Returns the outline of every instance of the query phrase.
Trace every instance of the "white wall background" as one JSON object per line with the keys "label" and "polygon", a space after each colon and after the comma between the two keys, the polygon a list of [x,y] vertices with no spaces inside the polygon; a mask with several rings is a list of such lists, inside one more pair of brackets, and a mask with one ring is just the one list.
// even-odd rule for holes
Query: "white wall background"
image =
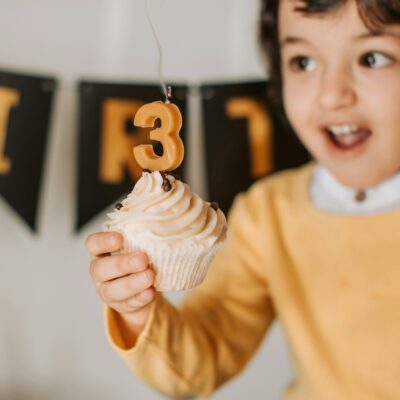
{"label": "white wall background", "polygon": [[[55,75],[60,81],[54,105],[40,206],[39,234],[34,236],[1,198],[0,207],[0,400],[73,400],[139,399],[154,400],[163,398],[133,377],[107,344],[103,330],[102,307],[91,284],[88,272],[89,258],[82,245],[88,234],[99,229],[104,216],[99,216],[78,235],[73,233],[75,189],[77,93],[75,85],[78,79],[87,78],[115,81],[157,82],[157,49],[145,16],[144,0],[0,0],[0,68],[32,73]],[[264,69],[256,45],[256,22],[259,3],[255,0],[149,0],[150,11],[164,50],[164,73],[167,79],[194,84],[212,80],[239,80],[264,77]],[[280,399],[283,388],[290,380],[292,373],[283,335],[279,325],[275,323],[258,354],[242,374],[217,392],[213,400]],[[190,179],[193,189],[205,196],[201,160],[198,152],[189,150]],[[201,130],[197,98],[194,93],[191,104],[190,141],[200,146]]]}

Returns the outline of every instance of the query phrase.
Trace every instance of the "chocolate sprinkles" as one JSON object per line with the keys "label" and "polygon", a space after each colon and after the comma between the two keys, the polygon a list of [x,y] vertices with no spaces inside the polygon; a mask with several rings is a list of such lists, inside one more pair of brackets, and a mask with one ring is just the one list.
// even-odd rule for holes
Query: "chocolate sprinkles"
{"label": "chocolate sprinkles", "polygon": [[[163,179],[162,188],[163,190],[167,192],[171,190],[172,189],[172,185],[168,178],[166,177],[169,175],[175,178],[175,180],[182,181],[182,179],[180,175],[176,173],[167,171],[158,171],[161,175]],[[146,173],[151,173],[153,172],[148,169],[143,169],[141,174]]]}
{"label": "chocolate sprinkles", "polygon": [[172,188],[172,186],[170,182],[167,178],[165,178],[162,185],[163,190],[166,192],[170,191]]}
{"label": "chocolate sprinkles", "polygon": [[124,206],[120,203],[117,203],[115,206],[116,209],[119,210]]}
{"label": "chocolate sprinkles", "polygon": [[216,212],[219,208],[219,206],[217,202],[211,202],[210,205],[210,207],[214,209]]}
{"label": "chocolate sprinkles", "polygon": [[177,173],[176,173],[173,172],[169,174],[172,175],[176,180],[181,181],[182,181],[182,177]]}

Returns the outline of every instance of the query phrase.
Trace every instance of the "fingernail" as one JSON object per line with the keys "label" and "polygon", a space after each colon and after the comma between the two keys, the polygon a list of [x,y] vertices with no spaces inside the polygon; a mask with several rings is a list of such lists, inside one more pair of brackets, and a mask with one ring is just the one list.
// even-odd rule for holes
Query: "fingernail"
{"label": "fingernail", "polygon": [[116,239],[114,235],[113,235],[109,237],[108,240],[108,244],[112,246],[116,244]]}
{"label": "fingernail", "polygon": [[142,262],[139,257],[135,256],[134,256],[129,260],[131,261],[129,261],[131,265],[135,268],[140,268],[142,266]]}

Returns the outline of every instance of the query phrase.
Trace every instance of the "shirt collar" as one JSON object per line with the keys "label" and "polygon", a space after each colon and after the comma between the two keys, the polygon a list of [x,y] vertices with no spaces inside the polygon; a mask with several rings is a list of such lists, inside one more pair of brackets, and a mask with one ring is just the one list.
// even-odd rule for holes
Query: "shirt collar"
{"label": "shirt collar", "polygon": [[358,214],[369,214],[388,211],[395,209],[400,208],[400,171],[388,179],[373,187],[365,190],[366,198],[362,202],[355,200],[356,190],[348,187],[339,182],[333,174],[321,164],[316,164],[312,178],[310,191],[312,201],[318,208],[335,213]]}

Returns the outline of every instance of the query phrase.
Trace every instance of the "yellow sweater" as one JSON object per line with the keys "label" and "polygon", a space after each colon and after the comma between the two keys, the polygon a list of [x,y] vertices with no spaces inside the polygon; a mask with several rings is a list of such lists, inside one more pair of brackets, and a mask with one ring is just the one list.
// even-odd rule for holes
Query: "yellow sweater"
{"label": "yellow sweater", "polygon": [[168,396],[179,398],[206,396],[241,370],[252,356],[274,318],[279,318],[286,332],[297,373],[294,381],[286,391],[287,400],[400,400],[400,210],[367,216],[335,215],[315,208],[309,198],[309,183],[315,163],[309,163],[301,168],[285,171],[259,181],[247,193],[239,195],[230,214],[228,238],[212,265],[204,283],[194,290],[177,309],[160,295],[152,306],[151,316],[133,348],[125,348],[113,310],[107,309],[106,316],[108,336],[115,349],[137,376]]}

